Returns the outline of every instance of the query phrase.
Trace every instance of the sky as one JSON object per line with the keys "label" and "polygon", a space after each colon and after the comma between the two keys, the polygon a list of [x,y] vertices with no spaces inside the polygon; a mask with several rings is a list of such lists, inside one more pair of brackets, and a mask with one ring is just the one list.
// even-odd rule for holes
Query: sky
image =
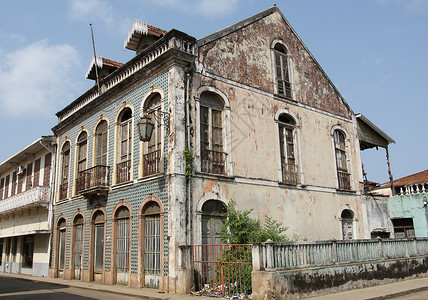
{"label": "sky", "polygon": [[[290,23],[355,113],[361,113],[396,141],[389,148],[392,173],[395,179],[427,169],[428,131],[426,118],[428,107],[428,0],[366,0],[354,1],[332,0],[277,0],[273,2],[249,0],[85,0],[18,0],[14,1],[0,0],[0,162],[4,161],[43,135],[52,134],[51,129],[58,122],[55,114],[94,85],[94,81],[85,79],[85,75],[93,56],[90,27],[92,23],[97,55],[124,63],[135,56],[135,52],[123,48],[124,40],[135,19],[140,20],[168,31],[175,28],[199,39],[260,12],[276,4]],[[387,164],[384,148],[362,151],[362,158],[369,181],[388,182]]]}

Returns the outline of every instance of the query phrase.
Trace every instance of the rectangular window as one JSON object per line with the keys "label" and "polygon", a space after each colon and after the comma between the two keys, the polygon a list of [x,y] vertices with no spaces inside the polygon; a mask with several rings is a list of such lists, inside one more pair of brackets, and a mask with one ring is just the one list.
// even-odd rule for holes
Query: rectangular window
{"label": "rectangular window", "polygon": [[0,183],[0,200],[3,200],[4,199],[3,195],[5,182],[5,178],[1,178]]}
{"label": "rectangular window", "polygon": [[52,156],[51,153],[49,153],[45,155],[44,169],[43,182],[43,186],[49,186],[51,173]]}
{"label": "rectangular window", "polygon": [[40,185],[39,180],[40,182],[40,174],[41,160],[40,158],[36,160],[34,164],[34,185],[35,187]]}
{"label": "rectangular window", "polygon": [[32,188],[33,186],[32,179],[33,175],[32,168],[32,163],[29,163],[27,166],[26,183],[26,190],[28,190]]}
{"label": "rectangular window", "polygon": [[278,94],[284,95],[287,97],[291,98],[291,86],[289,77],[288,66],[287,57],[286,55],[276,51],[275,56],[275,62],[277,81],[278,90]]}
{"label": "rectangular window", "polygon": [[9,196],[9,189],[10,177],[8,174],[5,179],[4,194],[4,199],[8,198]]}
{"label": "rectangular window", "polygon": [[11,196],[15,195],[17,186],[17,172],[15,172],[17,171],[13,172],[12,177],[12,181]]}
{"label": "rectangular window", "polygon": [[24,179],[26,175],[25,170],[24,172],[18,175],[18,180],[17,193],[21,193],[23,189]]}
{"label": "rectangular window", "polygon": [[29,235],[31,236],[24,236],[23,239],[23,259],[22,257],[23,263],[23,267],[26,268],[32,268],[33,264],[34,244],[34,235]]}
{"label": "rectangular window", "polygon": [[394,229],[394,234],[395,238],[410,238],[415,237],[415,232],[412,218],[402,218],[398,219],[392,219],[392,221]]}
{"label": "rectangular window", "polygon": [[86,140],[79,144],[78,149],[78,171],[79,173],[85,170],[86,169],[86,165],[87,157],[86,158],[87,150],[87,142]]}
{"label": "rectangular window", "polygon": [[96,156],[97,154],[96,160],[96,164],[106,166],[107,164],[107,132],[106,130],[99,133],[97,133],[96,142]]}

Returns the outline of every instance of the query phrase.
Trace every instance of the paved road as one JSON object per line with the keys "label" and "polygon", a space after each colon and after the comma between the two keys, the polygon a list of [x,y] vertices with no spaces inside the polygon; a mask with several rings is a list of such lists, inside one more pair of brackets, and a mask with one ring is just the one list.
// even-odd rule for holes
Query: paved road
{"label": "paved road", "polygon": [[16,279],[12,278],[4,278],[0,277],[0,299],[31,299],[40,300],[57,299],[66,300],[70,299],[72,300],[83,299],[81,300],[90,299],[101,299],[106,300],[123,299],[127,300],[134,299],[141,299],[140,297],[124,296],[110,293],[78,288],[45,283],[38,283],[27,280]]}

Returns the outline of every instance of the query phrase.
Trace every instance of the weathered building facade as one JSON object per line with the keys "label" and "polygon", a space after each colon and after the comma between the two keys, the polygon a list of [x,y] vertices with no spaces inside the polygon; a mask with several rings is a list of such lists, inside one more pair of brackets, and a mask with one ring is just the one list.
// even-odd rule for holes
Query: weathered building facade
{"label": "weathered building facade", "polygon": [[[180,262],[180,245],[217,243],[223,205],[233,198],[240,209],[254,209],[253,213],[262,219],[267,214],[287,226],[289,238],[310,240],[370,238],[374,225],[368,217],[372,199],[363,195],[360,149],[356,116],[279,10],[276,6],[214,34],[199,40],[176,30],[167,32],[140,22],[135,22],[125,42],[126,48],[136,51],[136,57],[123,65],[103,59],[93,61],[87,74],[104,74],[96,85],[57,114],[59,123],[52,129],[57,137],[58,150],[57,179],[55,189],[54,239],[50,276],[140,287],[157,287],[168,292],[184,292],[188,289]],[[151,139],[146,143],[138,127],[148,123],[147,118],[154,127]],[[380,224],[386,216],[379,214]]]}
{"label": "weathered building facade", "polygon": [[16,273],[48,277],[51,229],[53,214],[51,196],[51,188],[53,180],[53,166],[55,162],[55,138],[51,136],[42,137],[0,164],[0,272]]}

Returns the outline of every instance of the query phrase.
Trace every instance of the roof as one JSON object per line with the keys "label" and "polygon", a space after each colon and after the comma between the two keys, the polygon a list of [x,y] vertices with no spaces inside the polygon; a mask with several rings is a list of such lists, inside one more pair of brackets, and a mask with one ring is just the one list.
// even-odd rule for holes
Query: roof
{"label": "roof", "polygon": [[[394,186],[397,187],[415,184],[426,183],[428,182],[428,169],[425,170],[405,177],[399,178],[401,179],[394,180]],[[386,184],[381,186],[384,187],[390,186],[390,182],[386,183],[384,183]]]}
{"label": "roof", "polygon": [[27,160],[29,155],[34,154],[46,148],[42,143],[43,142],[48,143],[55,142],[55,138],[52,134],[48,136],[43,136],[38,139],[20,151],[10,157],[0,164],[0,174],[6,171],[12,167],[17,164],[18,165],[24,161]]}
{"label": "roof", "polygon": [[[118,62],[98,56],[97,55],[96,64],[99,70],[104,68],[109,69],[111,73],[112,72],[117,69],[124,65],[123,64],[123,63]],[[85,75],[85,79],[91,79],[95,80],[96,79],[95,68],[94,69],[95,63],[95,59],[93,58]]]}
{"label": "roof", "polygon": [[139,42],[143,35],[149,35],[157,37],[161,37],[167,33],[167,31],[161,29],[147,24],[144,22],[137,20],[135,20],[132,26],[132,27],[128,33],[126,38],[124,42],[124,48],[126,49],[133,50],[137,50]]}
{"label": "roof", "polygon": [[360,142],[360,146],[362,150],[379,146],[385,148],[388,144],[395,143],[395,141],[383,131],[363,115],[359,112],[356,116],[358,127],[358,133]]}

